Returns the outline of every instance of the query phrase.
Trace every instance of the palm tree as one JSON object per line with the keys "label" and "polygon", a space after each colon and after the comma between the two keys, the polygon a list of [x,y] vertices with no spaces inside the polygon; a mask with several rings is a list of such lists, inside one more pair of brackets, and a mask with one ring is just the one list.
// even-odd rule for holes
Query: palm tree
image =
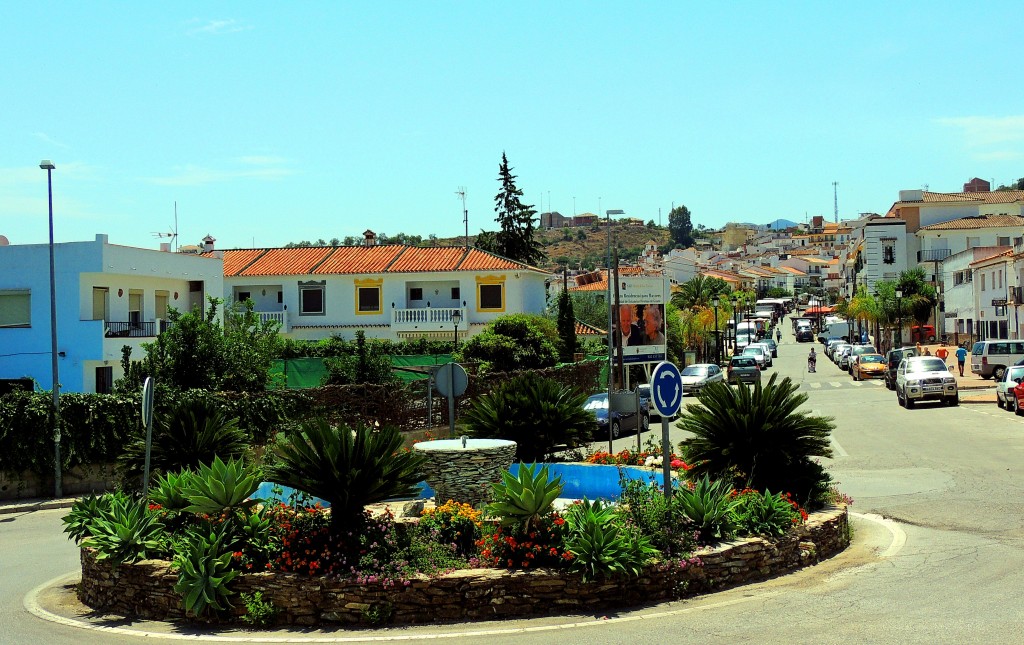
{"label": "palm tree", "polygon": [[719,278],[709,277],[699,274],[690,280],[682,284],[679,290],[672,294],[671,300],[674,305],[681,310],[690,309],[696,306],[709,307],[716,294],[724,299],[730,293],[731,289],[727,282]]}
{"label": "palm tree", "polygon": [[787,377],[777,382],[778,374],[773,374],[766,385],[757,384],[752,388],[715,384],[704,389],[699,396],[699,404],[689,404],[678,424],[694,436],[681,442],[680,447],[686,461],[694,466],[687,476],[693,479],[703,476],[730,479],[737,488],[747,487],[778,492],[790,492],[806,504],[821,504],[831,478],[812,457],[831,457],[830,434],[835,427],[830,417],[815,416],[798,410],[807,399],[807,394],[797,394],[797,386]]}
{"label": "palm tree", "polygon": [[365,506],[392,498],[410,497],[418,493],[418,484],[424,480],[423,456],[411,451],[401,451],[403,438],[395,427],[385,426],[377,430],[361,425],[354,428],[332,425],[321,418],[307,422],[289,433],[286,440],[279,444],[275,462],[267,469],[266,476],[270,481],[299,490],[331,503],[331,532],[337,537],[357,519]]}

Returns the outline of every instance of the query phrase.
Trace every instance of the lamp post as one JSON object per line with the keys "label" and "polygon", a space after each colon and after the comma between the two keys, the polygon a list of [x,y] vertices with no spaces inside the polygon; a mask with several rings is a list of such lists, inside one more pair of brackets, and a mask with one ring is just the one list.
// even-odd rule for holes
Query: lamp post
{"label": "lamp post", "polygon": [[901,299],[903,294],[901,289],[896,289],[895,294],[897,301],[897,314],[898,318],[897,339],[896,347],[902,347],[902,320]]}
{"label": "lamp post", "polygon": [[460,310],[456,309],[452,314],[451,317],[454,327],[454,339],[453,350],[457,350],[458,336],[458,329],[459,325],[462,321],[462,314]]}
{"label": "lamp post", "polygon": [[51,351],[53,413],[53,435],[55,456],[54,487],[54,495],[58,498],[62,496],[62,476],[60,443],[61,439],[60,424],[57,334],[55,291],[55,273],[53,217],[52,180],[52,171],[56,166],[49,160],[42,160],[39,167],[47,171],[49,227],[49,271],[50,295]]}
{"label": "lamp post", "polygon": [[939,319],[941,291],[941,286],[936,285],[935,290],[935,305],[934,322],[936,339],[941,341],[942,337],[941,329],[945,325],[941,325]]}
{"label": "lamp post", "polygon": [[721,345],[719,336],[718,313],[718,307],[720,303],[720,299],[718,295],[714,296],[712,301],[714,310],[715,322],[715,332],[716,354],[716,364],[720,365],[722,361]]}
{"label": "lamp post", "polygon": [[612,294],[613,278],[611,256],[611,249],[612,231],[610,219],[611,214],[621,215],[625,212],[620,209],[611,209],[606,211],[607,245],[607,282],[608,324],[608,382],[609,404],[611,399],[611,392],[613,388],[613,373],[614,369],[613,344],[613,307]]}

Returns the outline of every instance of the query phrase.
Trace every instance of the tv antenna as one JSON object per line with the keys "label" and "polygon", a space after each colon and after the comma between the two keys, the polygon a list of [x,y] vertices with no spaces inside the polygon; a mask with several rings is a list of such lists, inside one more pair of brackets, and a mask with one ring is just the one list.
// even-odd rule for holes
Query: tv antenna
{"label": "tv antenna", "polygon": [[465,247],[468,252],[469,248],[468,231],[468,211],[466,208],[466,196],[465,187],[460,186],[455,193],[462,202],[465,231]]}
{"label": "tv antenna", "polygon": [[174,203],[174,222],[173,227],[167,232],[153,232],[154,237],[159,239],[170,238],[172,246],[172,251],[177,251],[178,224],[176,200]]}

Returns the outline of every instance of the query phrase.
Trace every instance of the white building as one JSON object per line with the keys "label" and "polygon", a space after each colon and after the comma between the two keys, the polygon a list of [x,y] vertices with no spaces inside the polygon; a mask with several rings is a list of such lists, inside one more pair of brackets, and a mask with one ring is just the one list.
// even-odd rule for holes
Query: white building
{"label": "white building", "polygon": [[970,264],[973,275],[974,299],[974,308],[977,313],[977,329],[980,339],[1008,339],[1011,328],[1016,332],[1017,326],[1010,318],[1015,312],[1009,305],[1011,280],[1015,279],[1013,268],[1013,249],[1006,249],[989,257],[976,260]]}
{"label": "white building", "polygon": [[[62,392],[107,392],[114,381],[122,376],[120,363],[123,346],[130,346],[135,360],[142,355],[141,343],[154,341],[170,308],[182,310],[206,306],[206,297],[223,295],[223,272],[221,259],[169,252],[166,246],[160,251],[109,244],[107,235],[99,234],[94,241],[54,244],[58,371]],[[45,389],[52,383],[49,269],[49,246],[45,244],[0,246],[0,379],[33,378]]]}

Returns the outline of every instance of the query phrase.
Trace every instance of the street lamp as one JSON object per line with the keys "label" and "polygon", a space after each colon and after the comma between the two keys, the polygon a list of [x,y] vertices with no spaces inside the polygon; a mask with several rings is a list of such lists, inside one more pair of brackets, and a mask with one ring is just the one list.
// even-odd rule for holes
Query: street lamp
{"label": "street lamp", "polygon": [[895,294],[897,301],[898,329],[897,327],[897,347],[902,347],[902,319],[901,300],[903,293],[901,289],[896,289]]}
{"label": "street lamp", "polygon": [[714,309],[715,321],[715,332],[716,354],[716,364],[721,364],[722,360],[721,345],[719,336],[718,313],[718,307],[720,303],[720,299],[718,295],[715,295],[712,301]]}
{"label": "street lamp", "polygon": [[936,285],[935,290],[935,303],[934,324],[936,337],[941,341],[942,335],[941,330],[944,325],[940,325],[938,314],[940,310],[941,286]]}
{"label": "street lamp", "polygon": [[455,336],[454,337],[454,349],[457,350],[458,334],[458,327],[462,320],[462,314],[460,310],[456,309],[451,315],[451,319],[453,323]]}
{"label": "street lamp", "polygon": [[611,215],[623,215],[624,211],[620,209],[611,209],[606,211],[607,245],[607,288],[608,320],[608,382],[609,402],[610,402],[613,385],[614,357],[613,359],[613,304],[612,299],[613,271],[611,257],[611,248],[612,232],[610,219]]}
{"label": "street lamp", "polygon": [[49,271],[50,293],[51,355],[53,411],[53,434],[55,457],[55,470],[54,495],[58,498],[62,496],[62,480],[60,443],[61,439],[60,424],[58,362],[56,310],[55,297],[55,271],[53,221],[52,172],[56,166],[49,160],[44,160],[39,163],[40,168],[47,171],[49,226]]}

